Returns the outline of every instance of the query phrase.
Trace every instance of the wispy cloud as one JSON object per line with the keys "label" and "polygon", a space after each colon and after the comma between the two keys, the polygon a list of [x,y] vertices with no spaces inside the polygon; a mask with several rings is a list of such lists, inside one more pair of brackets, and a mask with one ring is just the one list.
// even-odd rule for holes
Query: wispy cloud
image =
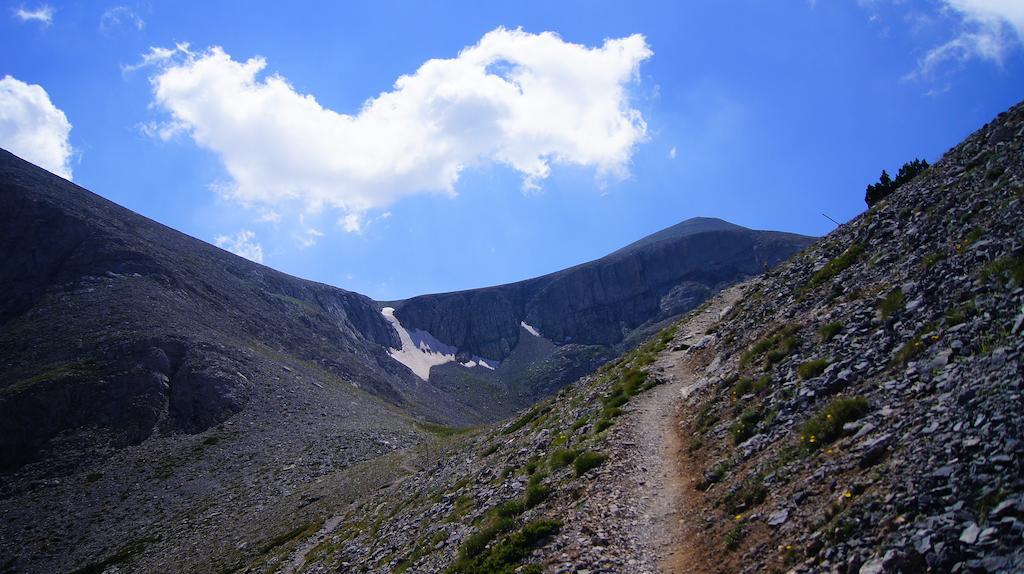
{"label": "wispy cloud", "polygon": [[73,177],[70,162],[73,151],[68,139],[72,126],[65,114],[52,103],[48,94],[42,86],[23,82],[8,75],[0,80],[0,147],[69,180]]}
{"label": "wispy cloud", "polygon": [[987,60],[1001,66],[1008,52],[1024,43],[1024,3],[1020,0],[942,0],[942,12],[957,21],[958,29],[954,37],[943,43],[930,49],[919,59],[917,67],[905,77],[910,80],[931,79],[943,67],[951,65],[959,66],[970,60],[976,59]]}
{"label": "wispy cloud", "polygon": [[596,48],[570,43],[550,32],[535,34],[498,28],[462,50],[456,58],[428,60],[413,73],[397,79],[392,90],[369,99],[354,116],[325,108],[311,95],[298,92],[279,74],[261,77],[268,64],[264,59],[235,60],[219,46],[197,53],[184,44],[171,48],[153,48],[130,70],[151,67],[155,107],[168,112],[168,130],[151,129],[159,138],[183,126],[197,145],[218,154],[232,180],[229,196],[242,203],[272,206],[297,201],[313,212],[328,206],[342,211],[340,226],[351,233],[363,230],[367,211],[381,209],[406,196],[422,193],[455,194],[455,186],[465,168],[491,163],[505,164],[522,174],[524,190],[538,189],[556,165],[567,164],[593,168],[599,179],[626,178],[634,146],[646,139],[647,126],[639,111],[631,107],[629,86],[638,79],[638,66],[653,54],[642,35],[608,40]]}
{"label": "wispy cloud", "polygon": [[108,34],[122,27],[126,27],[140,31],[145,28],[145,21],[140,17],[136,11],[126,6],[118,5],[107,9],[101,16],[100,21],[99,28],[102,33]]}
{"label": "wispy cloud", "polygon": [[248,230],[242,230],[233,235],[222,235],[215,238],[215,244],[219,247],[245,258],[259,263],[263,263],[263,250],[261,245],[257,240],[255,232]]}
{"label": "wispy cloud", "polygon": [[53,8],[46,4],[42,4],[33,9],[28,9],[23,6],[13,10],[13,16],[23,22],[36,21],[41,23],[45,26],[52,24],[54,12]]}

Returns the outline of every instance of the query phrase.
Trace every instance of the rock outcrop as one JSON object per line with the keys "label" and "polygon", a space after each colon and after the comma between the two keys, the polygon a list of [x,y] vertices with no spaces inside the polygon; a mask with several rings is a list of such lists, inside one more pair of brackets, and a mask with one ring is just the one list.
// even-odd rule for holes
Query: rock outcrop
{"label": "rock outcrop", "polygon": [[783,261],[810,243],[811,238],[787,233],[754,231],[715,218],[694,218],[657,233],[602,258],[566,270],[517,283],[459,292],[421,296],[394,303],[396,315],[406,327],[425,330],[444,342],[466,352],[500,361],[509,356],[519,341],[521,323],[525,322],[554,343],[613,346],[623,341],[634,330],[646,324],[670,318],[692,309],[721,287],[758,274]]}

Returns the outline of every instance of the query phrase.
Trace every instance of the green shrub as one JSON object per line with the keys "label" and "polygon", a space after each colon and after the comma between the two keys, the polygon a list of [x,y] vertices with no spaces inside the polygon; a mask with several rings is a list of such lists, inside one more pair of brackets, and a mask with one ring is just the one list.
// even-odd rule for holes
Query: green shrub
{"label": "green shrub", "polygon": [[551,460],[550,464],[552,469],[556,469],[564,467],[571,463],[576,459],[578,452],[573,449],[561,449],[553,452],[550,459]]}
{"label": "green shrub", "polygon": [[736,550],[739,546],[746,534],[745,529],[742,524],[738,524],[727,532],[724,539],[726,549],[730,551]]}
{"label": "green shrub", "polygon": [[819,286],[832,279],[840,273],[853,265],[860,259],[864,252],[864,248],[858,244],[853,244],[842,254],[830,261],[812,276],[806,285],[805,290],[812,289]]}
{"label": "green shrub", "polygon": [[492,516],[501,519],[509,519],[517,517],[525,511],[526,507],[521,501],[513,499],[497,505],[490,512]]}
{"label": "green shrub", "polygon": [[919,334],[903,345],[897,352],[893,359],[893,364],[900,367],[905,366],[927,346]]}
{"label": "green shrub", "polygon": [[536,506],[548,498],[550,494],[550,488],[541,482],[545,477],[544,473],[539,473],[532,476],[528,484],[524,498],[524,504],[527,509],[532,508]]}
{"label": "green shrub", "polygon": [[966,322],[971,317],[976,313],[976,307],[973,300],[962,305],[948,309],[945,313],[946,325],[949,327]]}
{"label": "green shrub", "polygon": [[504,434],[510,434],[517,431],[547,412],[551,408],[548,406],[536,406],[518,419],[508,428],[504,432]]}
{"label": "green shrub", "polygon": [[747,478],[738,486],[724,496],[721,502],[726,513],[731,516],[741,512],[747,511],[764,502],[767,496],[767,490],[764,484],[762,475],[755,475]]}
{"label": "green shrub", "polygon": [[751,393],[758,394],[767,389],[771,383],[771,378],[767,374],[755,380],[750,378],[742,378],[734,385],[732,393],[733,398],[737,399]]}
{"label": "green shrub", "polygon": [[[544,540],[560,530],[561,522],[549,520],[537,520],[526,524],[490,548],[480,547],[477,552],[468,552],[465,544],[459,559],[449,568],[448,572],[463,574],[511,574],[517,571],[524,559],[528,557],[531,551],[541,545]],[[537,572],[535,568],[527,570]]]}
{"label": "green shrub", "polygon": [[607,418],[600,418],[595,424],[593,430],[594,434],[598,434],[611,427],[613,423],[611,419]]}
{"label": "green shrub", "polygon": [[1011,281],[1018,286],[1024,286],[1024,257],[1018,256],[1006,256],[989,263],[981,272],[980,278],[983,283],[994,279],[1002,284],[1007,281]]}
{"label": "green shrub", "polygon": [[829,363],[828,359],[816,359],[804,363],[798,366],[797,371],[799,378],[806,380],[818,376],[825,370]]}
{"label": "green shrub", "polygon": [[740,367],[743,368],[759,359],[767,354],[767,361],[769,365],[775,364],[794,350],[798,342],[794,335],[800,328],[796,325],[785,325],[756,341],[740,358]]}
{"label": "green shrub", "polygon": [[862,397],[850,397],[848,398],[837,398],[804,424],[801,428],[801,439],[803,444],[810,449],[816,449],[828,444],[839,438],[842,434],[844,425],[857,420],[866,414],[869,409],[869,402]]}
{"label": "green shrub", "polygon": [[900,288],[896,288],[888,293],[884,300],[879,304],[878,309],[883,320],[887,319],[894,315],[904,308],[905,302],[905,296],[903,292]]}
{"label": "green shrub", "polygon": [[753,408],[742,413],[730,430],[730,433],[733,443],[737,445],[743,442],[753,436],[755,428],[761,419],[761,412]]}
{"label": "green shrub", "polygon": [[593,451],[584,451],[577,456],[574,461],[574,468],[576,476],[580,476],[602,464],[606,459],[606,455]]}
{"label": "green shrub", "polygon": [[589,416],[583,416],[576,420],[570,428],[570,431],[574,432],[580,428],[587,425],[589,422]]}
{"label": "green shrub", "polygon": [[843,330],[844,326],[842,323],[834,322],[823,325],[818,331],[819,336],[823,342],[830,342],[837,334]]}

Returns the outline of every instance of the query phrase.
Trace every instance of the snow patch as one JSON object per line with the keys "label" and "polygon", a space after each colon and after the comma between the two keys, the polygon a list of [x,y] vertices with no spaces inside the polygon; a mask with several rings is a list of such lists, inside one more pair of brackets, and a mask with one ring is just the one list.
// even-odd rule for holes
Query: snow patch
{"label": "snow patch", "polygon": [[543,337],[538,330],[524,321],[521,321],[521,326],[529,333],[534,336],[539,337]]}
{"label": "snow patch", "polygon": [[[389,348],[388,352],[391,357],[409,368],[415,374],[425,381],[429,379],[430,369],[434,366],[456,361],[458,351],[456,347],[443,343],[427,331],[416,329],[411,331],[403,327],[398,319],[394,314],[394,307],[385,307],[380,311],[384,317],[397,331],[401,344],[400,349]],[[478,366],[493,370],[499,366],[501,362],[474,356],[468,361],[459,363],[464,367],[471,368]]]}

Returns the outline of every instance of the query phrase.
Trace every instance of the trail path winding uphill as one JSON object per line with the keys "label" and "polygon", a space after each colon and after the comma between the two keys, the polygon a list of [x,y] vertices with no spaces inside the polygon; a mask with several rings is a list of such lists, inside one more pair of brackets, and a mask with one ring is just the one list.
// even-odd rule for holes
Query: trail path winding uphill
{"label": "trail path winding uphill", "polygon": [[609,459],[592,478],[585,501],[573,509],[556,556],[551,559],[554,572],[689,572],[713,569],[714,556],[684,555],[683,535],[687,519],[688,470],[683,467],[677,420],[684,399],[704,383],[694,375],[698,366],[704,365],[712,355],[716,337],[707,333],[750,286],[749,281],[722,292],[697,314],[681,326],[680,331],[666,350],[650,368],[651,375],[663,379],[665,383],[637,396],[615,426],[602,449]]}

